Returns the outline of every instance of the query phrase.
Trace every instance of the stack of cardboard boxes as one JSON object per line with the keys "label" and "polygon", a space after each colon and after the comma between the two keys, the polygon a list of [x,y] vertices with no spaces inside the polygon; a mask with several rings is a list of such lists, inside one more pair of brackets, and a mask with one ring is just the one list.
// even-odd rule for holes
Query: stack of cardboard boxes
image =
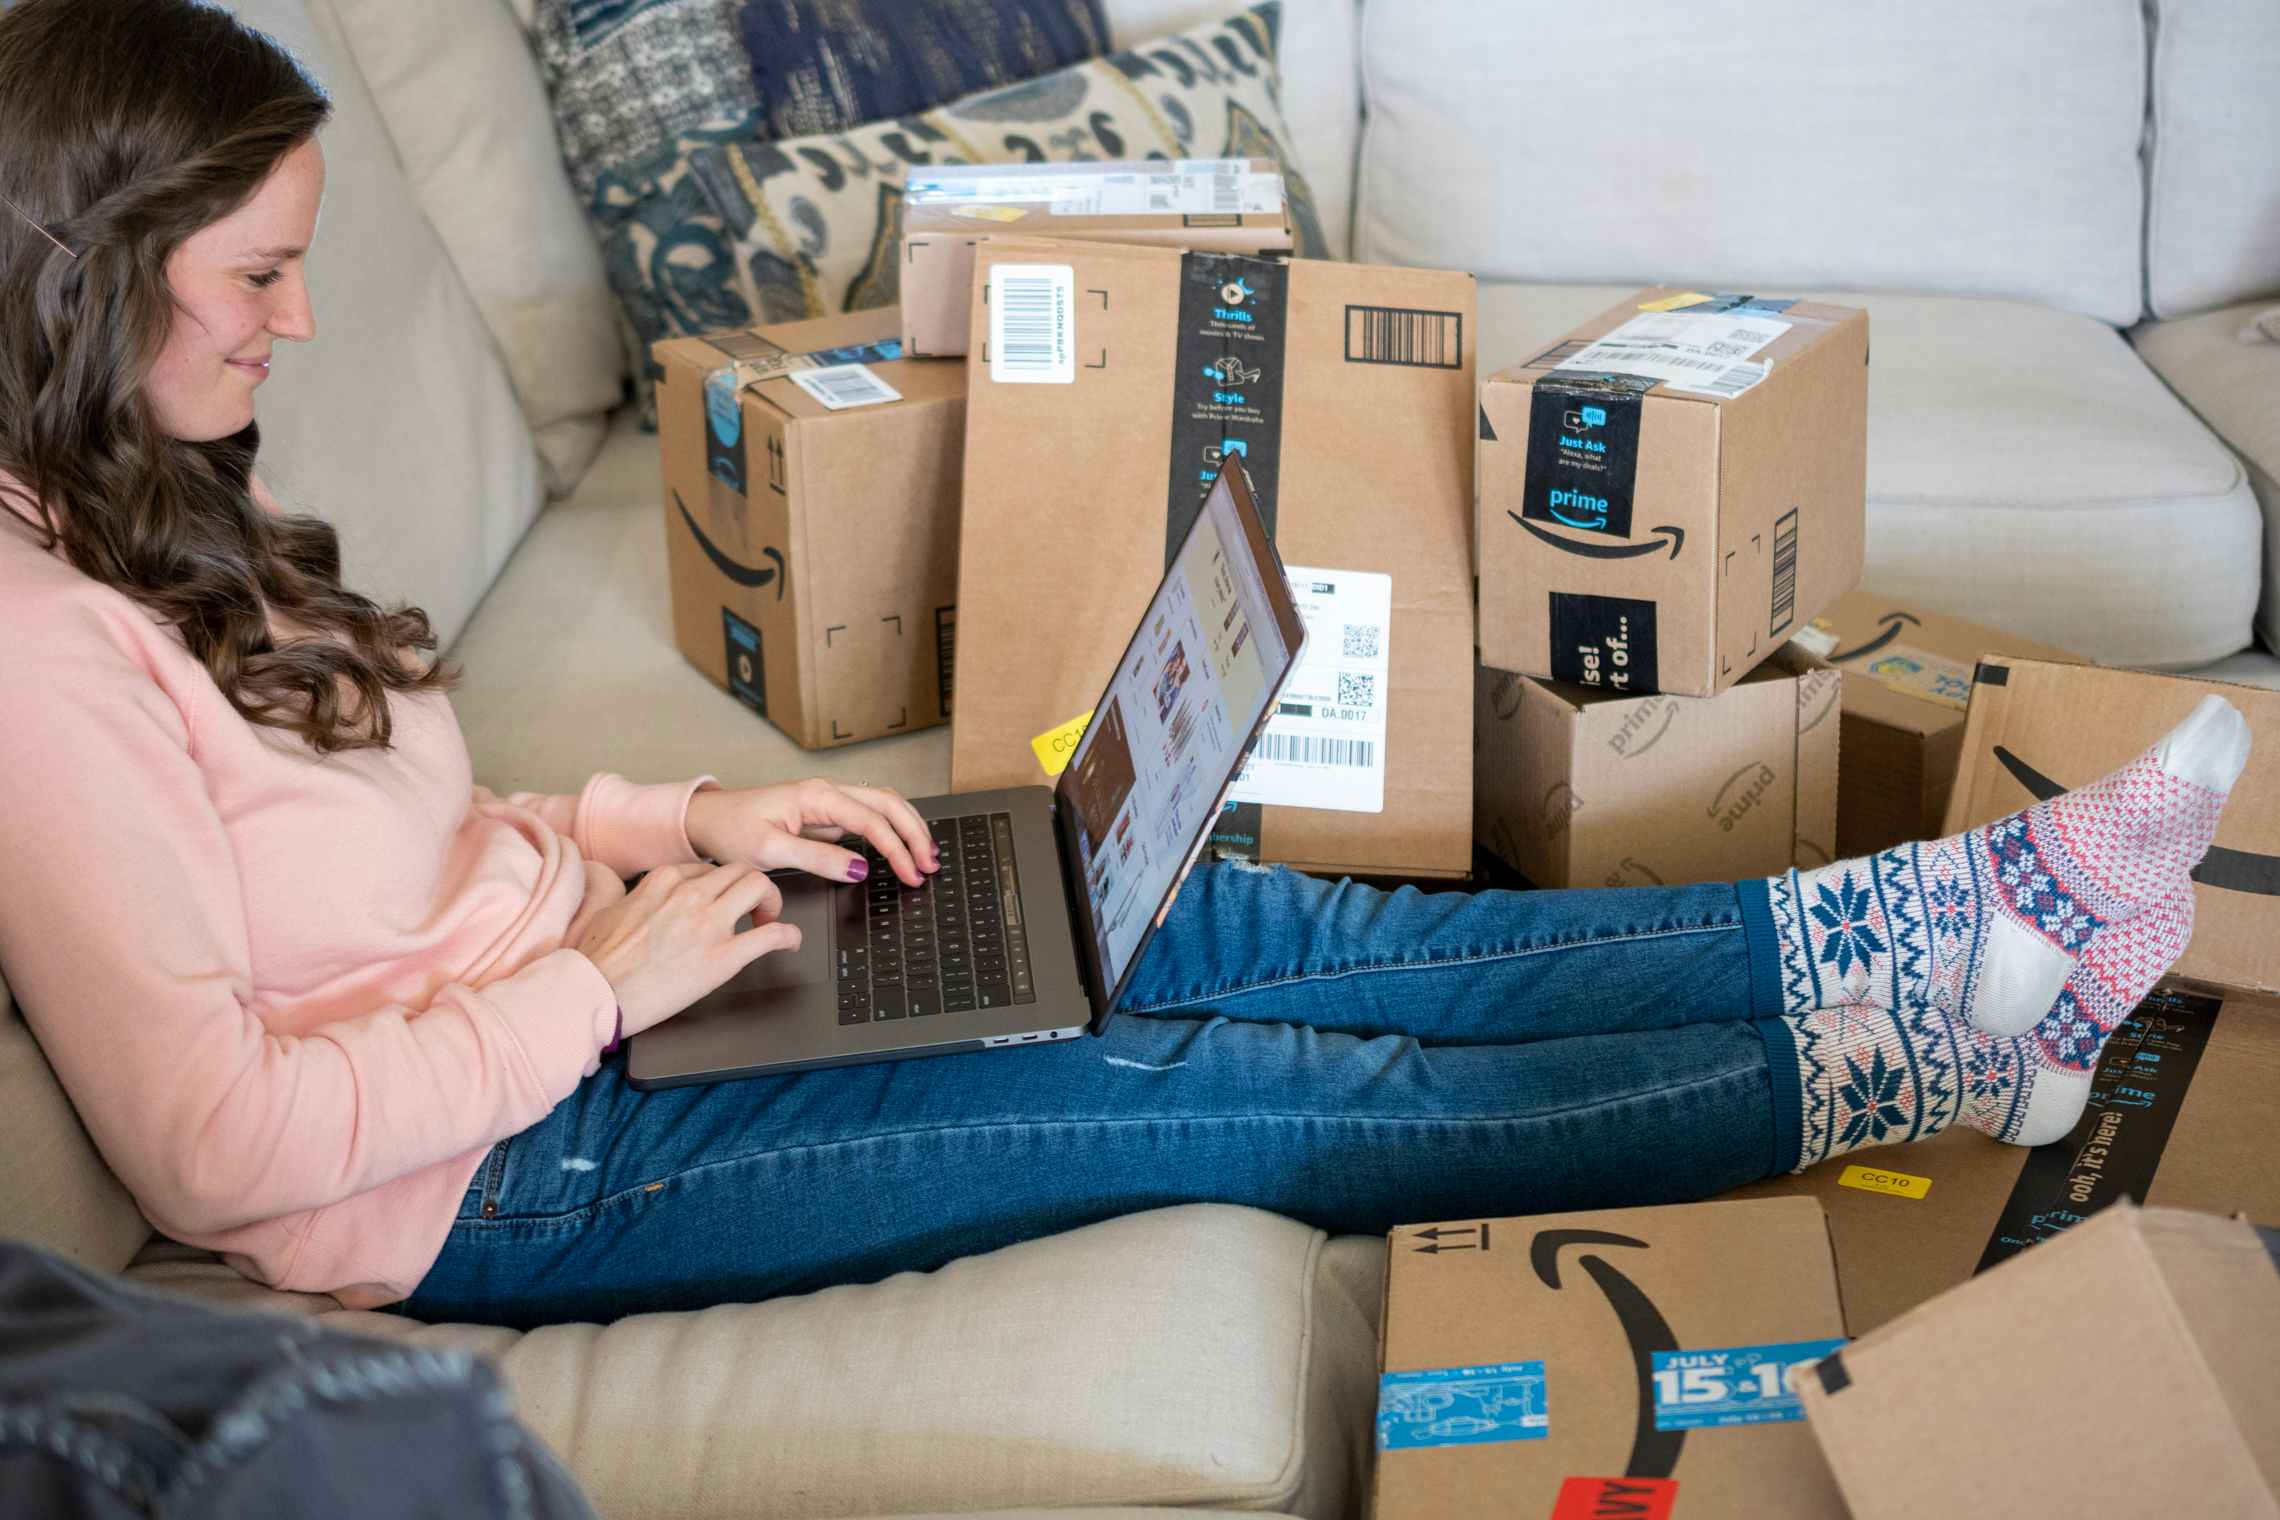
{"label": "stack of cardboard boxes", "polygon": [[[1539,887],[1671,884],[1768,875],[1976,824],[2119,765],[2190,707],[2204,685],[2121,673],[1858,589],[1864,540],[1868,325],[1863,312],[1813,301],[1650,288],[1477,386],[1474,284],[1468,275],[1295,260],[1274,166],[1241,161],[915,170],[906,195],[901,308],[663,344],[660,410],[676,638],[692,663],[803,746],[824,748],[950,722],[953,791],[1050,781],[1061,771],[1124,642],[1217,472],[1242,461],[1308,622],[1309,645],[1208,843],[1217,854],[1389,878],[1462,879],[1480,850]],[[2133,1470],[2131,1494],[2221,1480],[2231,1513],[2270,1513],[2280,1462],[2280,1391],[2222,1343],[2275,1332],[2275,1294],[2248,1269],[2244,1229],[2176,1209],[2280,1218],[2261,1128],[2279,1066],[2280,810],[2234,808],[2200,881],[2199,931],[2178,976],[2115,1038],[2077,1135],[2030,1153],[1962,1133],[1761,1183],[1724,1202],[1404,1227],[1391,1236],[1374,1500],[1386,1518],[1473,1504],[1549,1517],[1943,1513],[1954,1502],[2053,1513],[1993,1468],[2001,1398],[2046,1397],[2111,1371],[2091,1347],[2119,1331],[2050,1314],[2062,1249],[2102,1281],[2101,1315],[2134,1314],[2126,1356],[2204,1422],[2195,1440]],[[2230,690],[2259,735],[2244,795],[2280,792],[2280,697]],[[1976,1467],[1917,1482],[1904,1459],[1961,1430]],[[2000,1384],[1945,1372],[1963,1356],[2033,1372]],[[2114,1204],[2026,1273],[2004,1263]],[[2113,1495],[2094,1440],[2080,1492]]]}
{"label": "stack of cardboard boxes", "polygon": [[1828,862],[1837,839],[1839,681],[1831,667],[1789,640],[1859,579],[1865,527],[1867,316],[1858,310],[1814,302],[1653,289],[1622,303],[1484,384],[1478,414],[1479,680],[1475,744],[1477,830],[1482,847],[1540,887],[1619,886],[1735,879]]}

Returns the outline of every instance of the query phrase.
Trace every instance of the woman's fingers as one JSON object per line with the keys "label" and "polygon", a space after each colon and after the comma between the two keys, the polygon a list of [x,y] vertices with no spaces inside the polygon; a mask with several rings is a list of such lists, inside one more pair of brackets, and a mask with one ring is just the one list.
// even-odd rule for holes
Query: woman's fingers
{"label": "woman's fingers", "polygon": [[802,932],[798,927],[785,923],[767,923],[735,935],[723,945],[721,953],[729,958],[728,976],[732,976],[764,955],[797,949],[802,942]]}
{"label": "woman's fingers", "polygon": [[[832,882],[860,881],[865,878],[852,869],[862,863],[862,856],[836,844],[797,836],[787,836],[777,850],[777,865],[796,869]],[[833,837],[842,837],[846,831],[837,828]]]}
{"label": "woman's fingers", "polygon": [[939,864],[937,845],[927,824],[910,802],[892,788],[860,786],[841,788],[886,818],[909,849],[916,861],[929,868]]}
{"label": "woman's fingers", "polygon": [[[864,838],[879,851],[900,880],[907,886],[917,886],[923,880],[915,852],[885,815],[860,796],[827,782],[819,782],[810,806],[811,814]],[[844,867],[837,874],[847,880]]]}
{"label": "woman's fingers", "polygon": [[729,914],[732,924],[749,914],[761,921],[772,921],[780,916],[782,909],[782,891],[766,873],[749,866],[735,868],[742,873],[725,884],[716,899],[716,905]]}

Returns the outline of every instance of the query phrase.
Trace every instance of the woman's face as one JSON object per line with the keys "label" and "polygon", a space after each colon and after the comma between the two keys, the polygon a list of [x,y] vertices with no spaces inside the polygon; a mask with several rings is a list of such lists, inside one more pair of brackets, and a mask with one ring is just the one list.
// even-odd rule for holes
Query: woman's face
{"label": "woman's face", "polygon": [[171,253],[164,268],[175,304],[173,324],[146,386],[160,425],[169,436],[188,442],[212,441],[239,432],[254,419],[253,390],[265,380],[275,340],[306,341],[315,335],[314,317],[304,279],[304,256],[315,231],[326,176],[322,153],[313,139],[284,156],[245,206],[193,234]]}

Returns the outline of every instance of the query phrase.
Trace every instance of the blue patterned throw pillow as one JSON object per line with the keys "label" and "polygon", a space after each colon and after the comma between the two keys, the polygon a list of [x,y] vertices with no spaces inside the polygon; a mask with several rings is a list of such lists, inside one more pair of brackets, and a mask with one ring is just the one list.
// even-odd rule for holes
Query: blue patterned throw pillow
{"label": "blue patterned throw pillow", "polygon": [[1035,77],[1107,52],[1109,31],[1098,0],[751,0],[745,0],[740,27],[766,129],[761,135],[777,139],[846,129],[859,123],[910,115],[988,88]]}
{"label": "blue patterned throw pillow", "polygon": [[843,131],[769,142],[755,136],[748,117],[731,116],[685,128],[640,164],[601,175],[589,200],[610,278],[637,338],[645,415],[651,415],[649,345],[664,337],[830,315],[896,303],[901,177],[909,166],[966,163],[1241,157],[1274,159],[1281,166],[1298,255],[1325,257],[1326,245],[1280,109],[1276,48],[1281,5],[1266,0],[1223,21],[940,107]]}

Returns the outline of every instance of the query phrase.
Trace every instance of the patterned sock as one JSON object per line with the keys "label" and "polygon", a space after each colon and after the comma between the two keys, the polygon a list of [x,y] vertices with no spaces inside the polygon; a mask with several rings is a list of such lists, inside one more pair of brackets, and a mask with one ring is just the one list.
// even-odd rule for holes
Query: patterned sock
{"label": "patterned sock", "polygon": [[2094,939],[2044,1019],[2027,1036],[1998,1037],[1920,1005],[1894,1011],[1863,1000],[1785,1020],[1794,1040],[1801,1083],[1802,1149],[1798,1170],[1853,1149],[1928,1138],[1957,1121],[2010,1144],[2039,1145],[2061,1138],[2073,1128],[2087,1101],[2092,1073],[2106,1041],[2182,953],[2190,938],[2194,897],[2183,881],[2160,903]]}
{"label": "patterned sock", "polygon": [[2129,920],[2184,879],[2212,842],[2225,797],[2247,759],[2246,722],[2223,698],[2206,697],[2186,721],[2129,765],[2102,780],[1964,834],[1770,879],[1787,1014],[1854,1004],[1900,1013],[1920,1005],[1993,1034],[2020,1035],[2051,1010],[2085,949],[2105,926]]}

